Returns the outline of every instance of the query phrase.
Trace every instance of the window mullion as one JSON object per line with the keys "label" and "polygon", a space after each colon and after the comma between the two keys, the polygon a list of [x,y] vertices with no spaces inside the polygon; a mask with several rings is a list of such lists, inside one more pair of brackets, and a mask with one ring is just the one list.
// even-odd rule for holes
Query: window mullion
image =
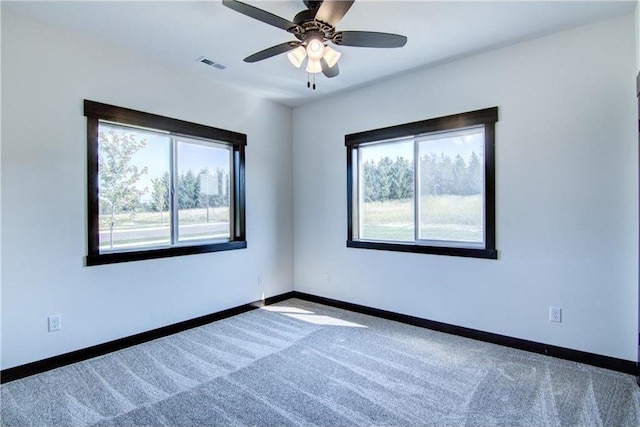
{"label": "window mullion", "polygon": [[364,180],[365,175],[364,171],[364,167],[362,163],[362,157],[359,150],[356,151],[357,155],[356,159],[357,165],[357,173],[355,179],[354,179],[357,190],[356,203],[356,215],[357,233],[357,237],[360,238],[363,234],[363,225],[361,222],[363,217],[363,213],[365,201],[364,186],[361,180]]}
{"label": "window mullion", "polygon": [[229,191],[229,218],[230,222],[229,227],[230,235],[230,239],[233,240],[240,237],[240,222],[237,214],[239,214],[239,210],[236,205],[236,180],[232,178],[236,176],[236,172],[239,167],[239,152],[235,149],[231,149],[229,161],[229,166],[230,170],[228,187],[226,181],[223,186],[223,191]]}
{"label": "window mullion", "polygon": [[178,197],[179,199],[178,188],[177,155],[177,143],[176,138],[172,136],[170,146],[171,152],[170,159],[171,181],[171,246],[175,245],[178,241]]}
{"label": "window mullion", "polygon": [[419,169],[420,165],[419,152],[419,144],[415,138],[413,142],[414,152],[414,219],[414,240],[416,241],[420,240],[419,230],[420,224],[420,196],[421,192],[420,185],[420,173]]}

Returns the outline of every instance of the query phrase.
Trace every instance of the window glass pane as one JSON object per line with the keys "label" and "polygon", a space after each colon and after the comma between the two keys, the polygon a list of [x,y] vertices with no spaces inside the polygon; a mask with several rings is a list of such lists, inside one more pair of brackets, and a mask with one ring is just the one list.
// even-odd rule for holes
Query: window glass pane
{"label": "window glass pane", "polygon": [[484,240],[483,202],[484,198],[484,128],[480,127],[431,135],[418,141],[419,171],[419,239],[477,243],[482,244]]}
{"label": "window glass pane", "polygon": [[165,134],[129,127],[100,122],[98,132],[99,238],[99,252],[106,252],[166,245],[170,244],[170,230],[171,218],[169,206],[170,170],[170,138]]}
{"label": "window glass pane", "polygon": [[413,241],[415,237],[414,226],[414,160],[413,140],[405,140],[398,142],[388,142],[359,147],[359,214],[360,224],[359,235],[360,239],[375,240]]}
{"label": "window glass pane", "polygon": [[182,242],[194,240],[230,239],[231,216],[230,207],[230,195],[231,159],[232,151],[230,147],[181,138],[177,143],[177,175],[178,189],[177,193],[178,213],[178,241]]}

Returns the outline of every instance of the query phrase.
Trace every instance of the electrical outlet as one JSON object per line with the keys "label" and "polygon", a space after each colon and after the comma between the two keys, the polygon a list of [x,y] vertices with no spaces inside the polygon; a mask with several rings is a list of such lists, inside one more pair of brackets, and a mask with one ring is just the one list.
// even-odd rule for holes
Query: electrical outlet
{"label": "electrical outlet", "polygon": [[324,275],[324,281],[327,285],[328,284],[331,282],[331,276],[329,272],[325,272]]}
{"label": "electrical outlet", "polygon": [[549,321],[554,322],[558,322],[558,323],[562,322],[562,308],[558,307],[551,307],[553,306],[549,307]]}
{"label": "electrical outlet", "polygon": [[61,316],[59,315],[50,315],[52,316],[48,316],[48,331],[51,332],[57,331],[61,329]]}

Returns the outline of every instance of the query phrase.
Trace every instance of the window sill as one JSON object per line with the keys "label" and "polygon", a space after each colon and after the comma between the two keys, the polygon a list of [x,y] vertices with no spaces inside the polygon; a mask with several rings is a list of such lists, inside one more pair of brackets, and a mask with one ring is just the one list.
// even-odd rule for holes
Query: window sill
{"label": "window sill", "polygon": [[448,247],[430,246],[407,243],[391,243],[381,242],[363,241],[347,240],[347,247],[365,249],[383,250],[392,251],[417,253],[428,254],[454,256],[488,259],[497,259],[498,255],[497,250],[493,249],[462,248],[454,247]]}
{"label": "window sill", "polygon": [[115,252],[103,254],[89,255],[85,258],[85,266],[91,266],[152,259],[198,254],[213,252],[242,249],[247,247],[247,241],[230,241],[232,242],[217,243],[205,245],[176,247],[156,249],[125,252]]}

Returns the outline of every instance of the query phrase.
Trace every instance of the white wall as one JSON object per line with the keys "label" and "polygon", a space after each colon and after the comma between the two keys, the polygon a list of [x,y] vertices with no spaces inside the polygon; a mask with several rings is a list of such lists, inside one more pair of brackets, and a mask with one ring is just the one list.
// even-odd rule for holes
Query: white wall
{"label": "white wall", "polygon": [[[638,185],[638,154],[636,130],[634,16],[627,15],[414,73],[295,109],[293,114],[294,206],[294,277],[296,290],[481,330],[636,361],[638,298]],[[346,248],[346,207],[345,134],[498,105],[501,120],[497,123],[496,150],[497,243],[499,261]],[[562,306],[564,319],[561,324],[548,322],[548,306]],[[330,283],[324,283],[323,272],[331,273]]]}
{"label": "white wall", "polygon": [[640,0],[636,1],[635,16],[636,39],[636,70],[640,70]]}
{"label": "white wall", "polygon": [[[636,70],[640,75],[640,0],[636,2],[635,16],[636,44]],[[638,340],[638,361],[640,361],[640,297],[638,300],[638,329],[637,329],[639,337]],[[638,93],[638,84],[636,78],[636,93]],[[640,284],[640,277],[639,282]]]}
{"label": "white wall", "polygon": [[[2,94],[2,56],[0,53],[0,192],[1,194],[2,158],[2,137],[1,139],[2,131],[2,118],[1,108],[2,104],[1,100]],[[0,307],[2,307],[2,296],[1,287],[2,283],[1,279],[2,275],[2,243],[1,245],[2,237],[2,198],[0,193]],[[2,353],[1,335],[2,327],[2,317],[0,314],[0,365],[1,367]],[[2,13],[2,8],[0,4],[0,31],[1,33]],[[1,52],[1,45],[0,50]]]}
{"label": "white wall", "polygon": [[[160,66],[27,19],[3,9],[2,18],[2,334],[2,369],[82,348],[232,307],[292,290],[292,260],[291,109],[214,83],[201,76],[186,76]],[[248,249],[83,268],[86,251],[86,120],[83,114],[83,98],[245,133],[249,136],[246,154],[247,227]],[[47,333],[47,315],[62,314],[62,331]],[[258,276],[264,274],[264,285],[258,286]]]}

